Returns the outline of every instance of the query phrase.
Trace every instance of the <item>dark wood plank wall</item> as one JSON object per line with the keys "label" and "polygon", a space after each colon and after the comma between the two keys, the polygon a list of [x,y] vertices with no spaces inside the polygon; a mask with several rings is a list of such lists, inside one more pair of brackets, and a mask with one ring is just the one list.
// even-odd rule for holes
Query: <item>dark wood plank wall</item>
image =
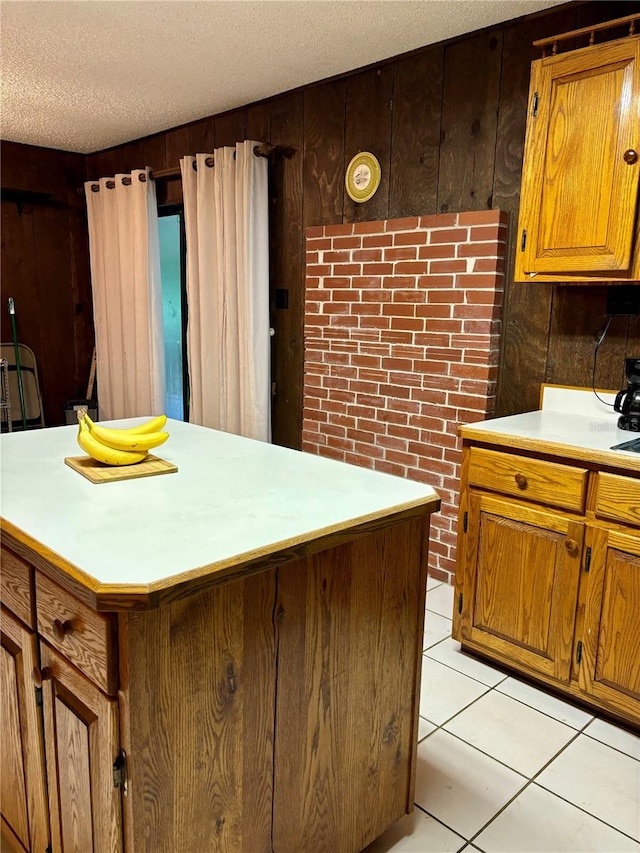
{"label": "dark wood plank wall", "polygon": [[[85,179],[86,158],[82,155],[2,142],[2,187],[50,194],[49,200],[25,204],[20,211],[15,201],[2,200],[1,265],[2,293],[1,334],[3,342],[12,342],[11,324],[7,309],[7,298],[13,296],[16,306],[17,339],[34,351],[37,361],[46,425],[65,423],[64,407],[67,401],[85,398],[94,340],[85,199],[77,191]],[[12,418],[19,420],[19,401],[12,400]]]}
{"label": "dark wood plank wall", "polygon": [[[91,179],[147,165],[156,171],[177,167],[180,157],[249,138],[269,141],[294,150],[291,156],[278,156],[271,165],[271,256],[272,324],[276,332],[272,345],[274,441],[289,446],[299,446],[303,364],[304,228],[311,225],[366,220],[423,213],[500,208],[510,213],[509,261],[498,393],[498,415],[537,408],[541,381],[590,386],[595,339],[605,320],[605,286],[565,287],[535,283],[513,284],[512,275],[531,61],[540,55],[532,40],[640,10],[639,2],[592,2],[567,6],[529,19],[523,19],[429,48],[323,83],[311,86],[86,157],[87,175]],[[615,318],[599,353],[596,380],[598,387],[622,387],[624,355],[640,355],[640,318]],[[351,157],[363,148],[376,154],[382,165],[381,187],[371,201],[358,206],[344,193],[344,171]],[[158,181],[158,200],[170,202],[181,199],[180,180]],[[30,267],[40,254],[36,244],[13,266],[24,265],[26,292],[33,287]],[[59,322],[66,331],[89,319],[83,307],[75,318]],[[275,290],[288,290],[288,309],[275,307]],[[49,335],[64,342],[69,338],[56,325]],[[76,362],[73,376],[81,375],[87,366]],[[62,302],[77,304],[61,292]],[[77,353],[86,359],[86,346]]]}

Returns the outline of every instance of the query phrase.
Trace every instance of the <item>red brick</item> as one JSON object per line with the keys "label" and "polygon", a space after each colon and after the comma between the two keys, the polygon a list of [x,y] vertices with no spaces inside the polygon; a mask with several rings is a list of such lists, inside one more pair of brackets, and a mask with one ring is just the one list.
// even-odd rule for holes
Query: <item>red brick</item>
{"label": "red brick", "polygon": [[331,266],[327,264],[314,264],[309,266],[306,270],[307,277],[311,276],[314,277],[320,277],[331,274]]}
{"label": "red brick", "polygon": [[494,304],[498,306],[502,306],[502,292],[496,292],[490,289],[482,290],[475,290],[465,289],[465,300],[467,304]]}
{"label": "red brick", "polygon": [[323,304],[323,314],[346,314],[350,313],[350,307],[348,303],[342,302],[331,302]]}
{"label": "red brick", "polygon": [[414,369],[418,372],[425,374],[444,374],[448,373],[448,364],[443,361],[433,361],[416,359],[414,362]]}
{"label": "red brick", "polygon": [[455,257],[456,248],[455,244],[437,244],[435,245],[429,245],[420,247],[418,253],[418,258],[427,260],[434,259],[451,258]]}
{"label": "red brick", "polygon": [[359,369],[358,374],[358,378],[373,382],[388,382],[389,377],[387,370],[379,368],[368,368],[364,367]]}
{"label": "red brick", "polygon": [[393,303],[403,303],[408,302],[416,304],[420,303],[424,303],[427,297],[427,292],[423,290],[414,289],[416,290],[395,290],[389,293],[391,294]]}
{"label": "red brick", "polygon": [[406,217],[387,220],[385,229],[387,232],[392,231],[405,231],[419,228],[419,217],[415,216],[416,217]]}
{"label": "red brick", "polygon": [[501,258],[475,258],[473,265],[473,272],[488,272],[503,273],[505,269],[505,261]]}
{"label": "red brick", "polygon": [[359,302],[361,294],[359,290],[354,290],[350,289],[340,289],[320,291],[320,293],[328,294],[327,297],[336,301],[355,303]]}
{"label": "red brick", "polygon": [[351,315],[333,315],[330,319],[330,325],[335,327],[350,328],[354,328],[358,326],[358,318]]}
{"label": "red brick", "polygon": [[366,261],[378,261],[382,260],[382,249],[360,249],[352,252],[352,260],[361,262]]}
{"label": "red brick", "polygon": [[402,246],[404,247],[388,248],[384,249],[384,261],[410,260],[415,260],[417,256],[417,247],[413,246]]}
{"label": "red brick", "polygon": [[458,214],[458,224],[461,225],[471,226],[488,225],[494,224],[500,221],[500,212],[496,210],[484,210],[482,211],[471,211]]}
{"label": "red brick", "polygon": [[472,289],[488,287],[494,287],[496,279],[492,274],[458,274],[455,279],[455,288],[467,288]]}
{"label": "red brick", "polygon": [[307,238],[322,237],[324,234],[324,226],[310,226],[305,229],[305,234]]}
{"label": "red brick", "polygon": [[[317,287],[305,288],[305,303],[316,303],[320,301],[325,301],[332,298],[332,294],[330,290]],[[310,314],[310,309],[305,307],[305,313]]]}
{"label": "red brick", "polygon": [[507,235],[507,230],[503,225],[497,224],[492,226],[471,228],[470,235],[470,242],[476,242],[497,241],[502,242],[506,241]]}
{"label": "red brick", "polygon": [[455,305],[453,309],[453,316],[459,318],[470,319],[492,319],[500,316],[500,310],[491,304],[483,305],[472,305],[467,304],[463,305]]}
{"label": "red brick", "polygon": [[428,215],[424,215],[420,217],[420,227],[425,228],[441,228],[453,226],[457,224],[458,218],[458,214],[432,214]]}
{"label": "red brick", "polygon": [[360,315],[375,316],[380,315],[382,306],[375,302],[360,302],[357,304],[351,305],[350,311],[355,315]]}
{"label": "red brick", "polygon": [[433,288],[450,288],[454,286],[455,279],[453,275],[429,275],[419,277],[418,282],[417,281],[418,287],[422,287],[430,289]]}
{"label": "red brick", "polygon": [[369,222],[364,222],[356,223],[353,227],[353,233],[360,234],[371,234],[384,232],[385,228],[384,222],[380,221],[371,221]]}
{"label": "red brick", "polygon": [[345,462],[367,468],[374,468],[374,460],[369,457],[356,453],[350,452],[346,452],[344,458]]}
{"label": "red brick", "polygon": [[415,317],[416,307],[413,303],[398,303],[394,302],[392,303],[385,303],[382,307],[382,311],[383,315],[399,317],[404,316]]}
{"label": "red brick", "polygon": [[466,410],[481,411],[485,411],[486,403],[484,397],[478,396],[473,396],[466,394],[459,394],[449,393],[447,400],[448,404],[457,408],[462,408]]}
{"label": "red brick", "polygon": [[402,476],[403,478],[406,474],[406,467],[398,464],[380,460],[375,462],[374,466],[375,470],[397,476]]}
{"label": "red brick", "polygon": [[415,288],[417,281],[415,277],[405,276],[385,276],[383,280],[383,288]]}
{"label": "red brick", "polygon": [[368,263],[363,264],[363,273],[371,275],[391,275],[394,271],[394,265],[391,263],[384,263],[381,262],[377,263]]}
{"label": "red brick", "polygon": [[407,274],[414,275],[424,275],[427,271],[427,264],[423,261],[400,261],[395,264],[394,274],[399,275]]}
{"label": "red brick", "polygon": [[392,436],[404,439],[405,441],[411,440],[415,440],[419,438],[420,432],[418,429],[405,425],[396,425],[390,424],[388,430],[389,434]]}
{"label": "red brick", "polygon": [[390,328],[391,318],[382,316],[377,316],[371,317],[363,316],[360,321],[359,326],[364,329],[386,329]]}
{"label": "red brick", "polygon": [[500,257],[504,252],[505,246],[496,242],[472,243],[465,242],[458,245],[457,252],[457,257]]}
{"label": "red brick", "polygon": [[380,303],[392,301],[393,295],[393,291],[387,291],[380,289],[373,289],[369,290],[363,290],[360,294],[362,301],[373,302],[380,302]]}
{"label": "red brick", "polygon": [[355,288],[365,288],[369,289],[380,288],[382,287],[382,277],[366,276],[354,276],[351,280],[351,286]]}
{"label": "red brick", "polygon": [[466,333],[480,333],[478,332],[489,334],[492,332],[491,320],[463,320],[463,331]]}
{"label": "red brick", "polygon": [[445,303],[431,303],[416,305],[416,316],[429,319],[432,318],[451,318],[452,308],[451,303],[447,302]]}
{"label": "red brick", "polygon": [[[376,414],[379,420],[385,423],[397,425],[407,423],[407,415],[397,411],[383,409]],[[381,406],[387,404],[383,397]]]}
{"label": "red brick", "polygon": [[393,357],[381,358],[381,363],[383,368],[389,370],[411,370],[413,366],[413,363],[411,359]]}
{"label": "red brick", "polygon": [[344,236],[354,234],[354,226],[350,223],[344,223],[342,224],[324,225],[324,232],[325,236]]}
{"label": "red brick", "polygon": [[466,229],[455,228],[451,229],[436,229],[431,232],[429,240],[430,244],[439,243],[459,243],[466,242],[468,233]]}
{"label": "red brick", "polygon": [[386,235],[382,235],[376,236],[367,236],[363,237],[363,242],[362,244],[364,248],[371,247],[379,248],[393,245],[393,235],[390,234]]}
{"label": "red brick", "polygon": [[391,324],[390,328],[405,331],[415,332],[424,330],[424,321],[422,318],[406,317],[391,317]]}
{"label": "red brick", "polygon": [[436,302],[453,304],[456,303],[463,303],[465,295],[463,291],[451,289],[449,290],[442,290],[438,289],[427,292],[427,301],[430,303]]}
{"label": "red brick", "polygon": [[349,236],[343,237],[341,236],[332,238],[332,248],[335,250],[360,248],[361,244],[361,238],[357,236]]}
{"label": "red brick", "polygon": [[407,440],[387,435],[377,436],[376,442],[377,446],[393,450],[404,451],[407,449]]}
{"label": "red brick", "polygon": [[427,232],[421,231],[416,231],[412,232],[398,232],[393,235],[393,246],[404,246],[411,245],[416,246],[428,243],[427,242]]}
{"label": "red brick", "polygon": [[429,274],[454,273],[467,272],[467,264],[466,260],[458,259],[452,260],[434,260],[429,263]]}
{"label": "red brick", "polygon": [[352,263],[337,263],[333,265],[333,276],[339,277],[359,275],[361,274],[361,265]]}
{"label": "red brick", "polygon": [[325,251],[323,254],[323,262],[333,264],[338,263],[346,263],[350,262],[350,252],[346,251]]}
{"label": "red brick", "polygon": [[321,250],[330,249],[332,244],[331,242],[331,238],[327,237],[323,237],[321,238],[316,238],[307,241],[307,249],[312,250]]}
{"label": "red brick", "polygon": [[305,256],[305,262],[308,267],[311,264],[317,263],[319,260],[319,251],[306,251]]}

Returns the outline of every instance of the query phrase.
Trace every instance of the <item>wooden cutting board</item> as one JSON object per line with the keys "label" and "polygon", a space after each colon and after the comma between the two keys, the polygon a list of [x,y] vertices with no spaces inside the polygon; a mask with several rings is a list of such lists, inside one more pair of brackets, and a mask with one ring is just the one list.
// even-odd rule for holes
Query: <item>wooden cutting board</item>
{"label": "wooden cutting board", "polygon": [[136,464],[123,466],[109,466],[95,460],[88,456],[65,457],[63,461],[73,469],[92,482],[97,484],[177,472],[177,466],[151,454],[149,454],[144,461]]}

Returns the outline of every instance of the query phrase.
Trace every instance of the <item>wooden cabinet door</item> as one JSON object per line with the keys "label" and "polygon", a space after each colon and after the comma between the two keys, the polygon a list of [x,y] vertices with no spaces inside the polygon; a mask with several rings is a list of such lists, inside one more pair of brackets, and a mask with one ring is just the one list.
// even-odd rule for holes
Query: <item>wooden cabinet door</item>
{"label": "wooden cabinet door", "polygon": [[117,701],[107,697],[46,644],[41,641],[43,701],[47,770],[53,853],[120,853],[122,848],[121,797],[120,787],[114,787],[114,766],[119,754],[118,717]]}
{"label": "wooden cabinet door", "polygon": [[19,843],[25,851],[44,853],[49,843],[49,822],[48,818],[41,714],[37,706],[35,689],[32,679],[32,672],[37,663],[36,635],[3,608],[1,620],[0,709],[0,725],[2,750],[0,779],[1,783],[0,798],[4,833],[10,837],[15,847]]}
{"label": "wooden cabinet door", "polygon": [[542,59],[533,63],[522,185],[522,196],[516,276],[520,280],[529,274],[578,273],[628,273],[631,267],[640,164],[626,151],[635,151],[640,158],[640,39],[631,38]]}
{"label": "wooden cabinet door", "polygon": [[580,688],[593,696],[640,719],[640,675],[639,654],[640,632],[640,534],[636,531],[621,532],[596,528],[593,532],[591,557],[586,599],[579,677]]}
{"label": "wooden cabinet door", "polygon": [[556,513],[472,492],[469,496],[468,532],[462,537],[462,596],[457,638],[475,645],[527,669],[567,681],[570,673],[574,624],[584,529],[583,523]]}

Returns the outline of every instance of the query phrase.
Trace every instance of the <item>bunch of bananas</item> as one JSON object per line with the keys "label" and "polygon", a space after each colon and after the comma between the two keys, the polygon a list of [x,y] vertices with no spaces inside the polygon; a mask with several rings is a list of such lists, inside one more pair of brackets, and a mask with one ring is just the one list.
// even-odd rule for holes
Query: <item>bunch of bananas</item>
{"label": "bunch of bananas", "polygon": [[81,448],[96,461],[113,466],[131,465],[143,461],[150,450],[164,443],[170,434],[162,431],[167,419],[165,415],[156,417],[138,426],[123,429],[102,427],[94,423],[88,416],[85,409],[78,409],[79,430],[77,440]]}

